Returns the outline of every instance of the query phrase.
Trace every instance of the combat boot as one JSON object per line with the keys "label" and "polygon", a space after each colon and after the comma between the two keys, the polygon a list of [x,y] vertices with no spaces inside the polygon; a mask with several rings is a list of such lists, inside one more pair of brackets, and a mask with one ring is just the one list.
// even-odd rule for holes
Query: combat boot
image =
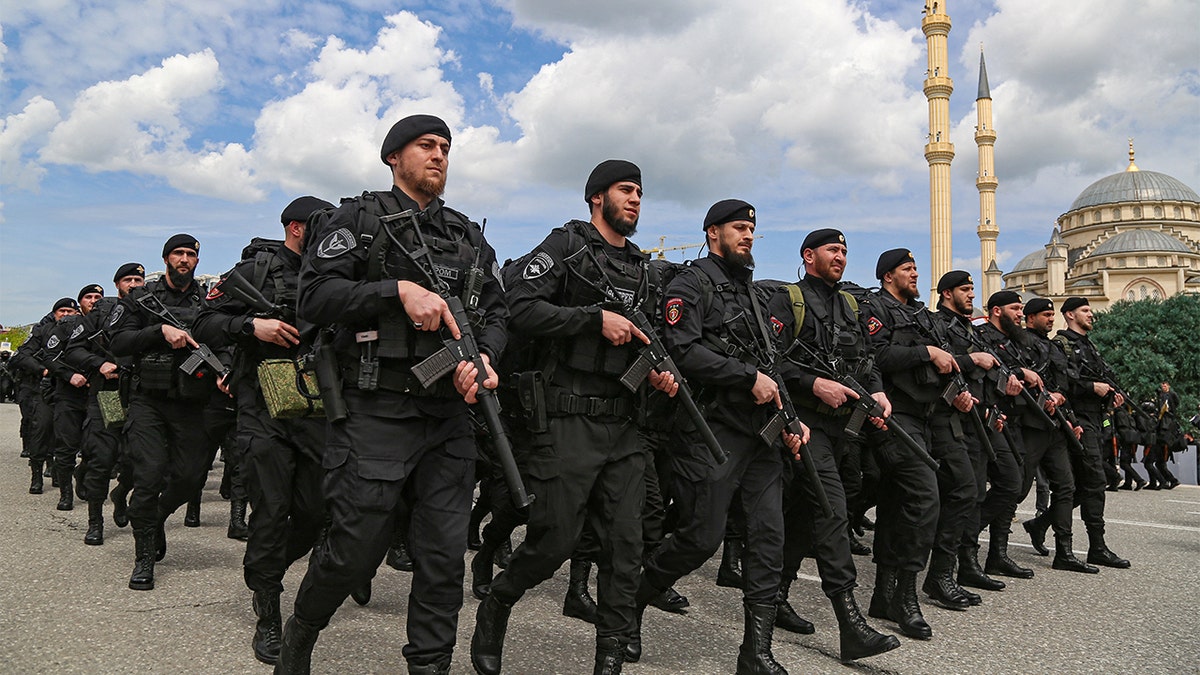
{"label": "combat boot", "polygon": [[991,534],[988,557],[985,564],[985,573],[1024,579],[1032,578],[1034,574],[1032,569],[1021,567],[1008,557],[1007,549],[1009,534],[1005,532],[997,532]]}
{"label": "combat boot", "polygon": [[494,562],[495,566],[502,570],[507,568],[512,556],[513,550],[511,542],[511,538],[506,538],[496,550],[494,556]]}
{"label": "combat boot", "polygon": [[717,586],[742,589],[743,585],[741,558],[743,553],[744,544],[741,539],[733,538],[726,538],[724,542],[720,564],[716,580]]}
{"label": "combat boot", "polygon": [[372,596],[372,584],[370,578],[362,584],[355,588],[350,592],[350,596],[357,605],[365,606],[369,603]]}
{"label": "combat boot", "polygon": [[88,504],[88,529],[84,538],[84,543],[88,545],[100,545],[104,544],[103,525],[104,521],[103,516],[103,501],[90,501]]}
{"label": "combat boot", "polygon": [[1088,528],[1089,544],[1089,550],[1086,563],[1114,568],[1125,569],[1131,566],[1130,561],[1119,557],[1108,548],[1105,542],[1102,528]]}
{"label": "combat boot", "polygon": [[776,598],[776,612],[774,626],[797,634],[814,634],[815,626],[810,622],[798,615],[788,602],[791,580],[786,580],[781,585]]}
{"label": "combat boot", "polygon": [[448,657],[438,662],[420,665],[409,663],[407,665],[407,671],[409,675],[448,675],[450,672],[450,658]]}
{"label": "combat boot", "polygon": [[128,507],[127,498],[129,489],[118,483],[109,494],[114,506],[113,513],[113,520],[117,527],[122,528],[129,524],[128,514],[127,511]]}
{"label": "combat boot", "polygon": [[413,561],[409,555],[406,543],[406,533],[401,530],[397,530],[393,535],[392,541],[385,558],[386,564],[396,570],[409,572],[413,571]]}
{"label": "combat boot", "polygon": [[256,659],[265,664],[274,665],[279,657],[281,646],[281,632],[280,593],[271,591],[255,591],[252,597],[252,607],[257,618],[254,636],[252,642],[253,651]]}
{"label": "combat boot", "polygon": [[851,529],[848,536],[849,540],[851,555],[864,556],[868,556],[872,554],[872,548],[859,540],[852,529]]}
{"label": "combat boot", "polygon": [[897,624],[902,634],[914,639],[929,640],[932,636],[932,631],[922,614],[916,592],[916,572],[899,570],[896,573],[896,588],[888,607],[888,617]]}
{"label": "combat boot", "polygon": [[663,611],[679,614],[685,614],[687,609],[690,605],[688,598],[679,593],[673,588],[669,588],[653,598],[649,604]]}
{"label": "combat boot", "polygon": [[[55,488],[59,487],[59,482],[58,473],[55,467],[52,459],[46,462],[45,468],[42,476],[51,478],[51,487]],[[50,455],[52,458],[52,453]]]}
{"label": "combat boot", "polygon": [[958,554],[959,558],[959,567],[957,575],[957,583],[961,586],[971,587],[991,591],[999,591],[1005,588],[1004,582],[988,577],[979,564],[977,559],[978,547],[970,547],[964,546],[959,548]]}
{"label": "combat boot", "polygon": [[954,557],[950,554],[938,551],[933,551],[929,566],[922,589],[929,597],[933,604],[946,609],[961,611],[968,609],[971,604],[969,600],[961,591],[953,579]]}
{"label": "combat boot", "polygon": [[227,538],[242,541],[247,541],[249,537],[249,531],[246,522],[246,500],[233,498],[230,503],[230,519],[227,531]]}
{"label": "combat boot", "polygon": [[1045,545],[1046,534],[1049,525],[1043,515],[1024,522],[1023,527],[1030,536],[1032,546],[1037,554],[1043,556],[1049,556],[1049,551]]}
{"label": "combat boot", "polygon": [[155,540],[156,562],[160,562],[165,558],[167,550],[167,542],[165,532],[165,521],[166,515],[160,512],[158,518],[157,523]]}
{"label": "combat boot", "polygon": [[197,494],[194,498],[187,503],[185,515],[183,523],[185,527],[195,528],[200,526],[201,499],[201,495]]}
{"label": "combat boot", "polygon": [[661,593],[646,580],[644,575],[640,580],[638,590],[635,595],[635,607],[633,628],[628,641],[624,646],[624,661],[628,663],[638,663],[642,654],[642,648],[641,631],[645,610],[651,599]]}
{"label": "combat boot", "polygon": [[89,501],[85,491],[83,478],[87,470],[87,463],[82,461],[73,469],[73,475],[75,494],[79,501],[84,502]]}
{"label": "combat boot", "polygon": [[471,563],[471,585],[472,593],[477,599],[482,600],[486,598],[490,591],[490,585],[493,580],[493,550],[485,539],[482,543],[480,550],[473,557]]}
{"label": "combat boot", "polygon": [[320,628],[303,622],[292,616],[287,622],[282,635],[279,653],[274,670],[274,675],[310,675],[312,650],[319,635]]}
{"label": "combat boot", "polygon": [[32,473],[31,481],[29,489],[29,494],[43,494],[44,490],[44,482],[42,462],[31,460],[30,465]]}
{"label": "combat boot", "polygon": [[880,564],[877,568],[874,588],[868,610],[868,615],[874,618],[883,619],[889,619],[888,607],[895,592],[896,586],[896,571],[894,567]]}
{"label": "combat boot", "polygon": [[72,475],[71,471],[65,470],[57,471],[60,475],[59,485],[60,493],[60,499],[57,504],[56,509],[60,511],[69,511],[74,509],[74,499]]}
{"label": "combat boot", "polygon": [[128,586],[133,590],[154,590],[155,540],[155,527],[134,529],[135,551],[135,566],[130,578]]}
{"label": "combat boot", "polygon": [[739,650],[736,673],[740,675],[786,675],[787,671],[774,659],[772,651],[772,642],[776,608],[774,604],[756,605],[744,604],[745,625],[743,642]]}
{"label": "combat boot", "polygon": [[624,652],[624,646],[618,638],[611,637],[597,638],[596,643],[595,663],[593,675],[621,675]]}
{"label": "combat boot", "polygon": [[838,621],[840,637],[840,649],[842,661],[849,661],[872,656],[897,648],[900,644],[895,636],[880,633],[872,628],[861,615],[852,591],[848,590],[836,594],[830,598]]}
{"label": "combat boot", "polygon": [[570,565],[569,582],[562,610],[562,615],[582,620],[593,625],[597,623],[598,607],[589,592],[588,583],[591,567],[590,561],[572,559]]}
{"label": "combat boot", "polygon": [[1072,539],[1070,535],[1062,536],[1056,535],[1056,553],[1052,563],[1052,569],[1093,574],[1098,573],[1099,569],[1080,560],[1073,554]]}
{"label": "combat boot", "polygon": [[471,662],[477,673],[484,675],[497,675],[501,672],[502,654],[504,641],[512,605],[504,603],[497,599],[494,594],[489,594],[480,604],[477,612],[475,628],[470,646]]}

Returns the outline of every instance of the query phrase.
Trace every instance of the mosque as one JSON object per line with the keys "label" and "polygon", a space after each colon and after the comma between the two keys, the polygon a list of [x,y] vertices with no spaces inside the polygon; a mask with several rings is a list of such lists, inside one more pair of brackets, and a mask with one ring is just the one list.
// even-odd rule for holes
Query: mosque
{"label": "mosque", "polygon": [[[998,135],[992,124],[992,104],[984,60],[981,51],[975,131],[978,159],[979,225],[982,277],[976,287],[981,301],[1002,287],[1028,296],[1050,297],[1058,307],[1066,297],[1085,296],[1094,310],[1102,310],[1120,300],[1162,299],[1179,293],[1200,293],[1200,195],[1182,182],[1164,173],[1141,170],[1134,161],[1133,140],[1129,141],[1129,163],[1124,171],[1102,178],[1084,189],[1066,212],[1059,216],[1046,244],[1022,258],[1007,274],[996,265],[996,240],[1001,227],[996,217],[996,190],[999,182],[994,169],[994,145]],[[925,88],[930,114],[930,132],[925,154],[930,166],[931,271],[934,282],[949,269],[951,228],[949,166],[955,152],[949,139],[948,99],[952,90],[946,42],[951,23],[944,2],[926,2],[922,27],[927,39],[928,67]]]}

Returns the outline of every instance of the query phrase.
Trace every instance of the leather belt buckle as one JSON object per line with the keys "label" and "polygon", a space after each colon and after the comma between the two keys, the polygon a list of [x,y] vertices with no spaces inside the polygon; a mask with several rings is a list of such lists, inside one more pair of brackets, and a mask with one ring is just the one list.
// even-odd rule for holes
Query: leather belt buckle
{"label": "leather belt buckle", "polygon": [[369,330],[355,333],[355,339],[356,343],[373,342],[379,340],[379,334],[377,330]]}

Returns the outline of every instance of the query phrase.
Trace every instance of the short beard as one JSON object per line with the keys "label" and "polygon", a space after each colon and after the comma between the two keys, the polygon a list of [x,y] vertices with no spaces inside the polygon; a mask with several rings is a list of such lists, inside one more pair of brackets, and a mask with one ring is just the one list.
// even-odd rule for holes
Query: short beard
{"label": "short beard", "polygon": [[746,268],[750,268],[754,266],[754,261],[752,253],[748,252],[744,254],[739,253],[735,247],[721,244],[719,252],[723,259],[739,267]]}
{"label": "short beard", "polygon": [[439,178],[429,178],[424,176],[422,172],[414,172],[401,168],[400,171],[400,178],[406,185],[410,185],[416,190],[422,194],[431,198],[439,197],[444,193],[445,185],[445,173],[443,172]]}
{"label": "short beard", "polygon": [[920,297],[920,292],[919,288],[915,290],[911,290],[906,286],[896,289],[902,298],[906,301],[918,300]]}
{"label": "short beard", "polygon": [[167,268],[166,273],[173,288],[180,290],[187,288],[194,279],[194,270],[188,272],[184,274],[180,274],[173,268]]}
{"label": "short beard", "polygon": [[615,204],[609,201],[606,197],[602,197],[602,216],[605,222],[615,231],[620,235],[624,237],[630,237],[636,232],[637,224],[637,219],[630,220],[622,216],[618,211]]}

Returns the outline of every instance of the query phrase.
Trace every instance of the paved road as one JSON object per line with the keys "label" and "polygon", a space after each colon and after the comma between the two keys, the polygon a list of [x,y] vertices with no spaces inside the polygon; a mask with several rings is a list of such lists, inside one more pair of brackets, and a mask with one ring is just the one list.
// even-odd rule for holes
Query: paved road
{"label": "paved road", "polygon": [[[216,471],[205,493],[202,527],[188,530],[177,513],[166,526],[171,552],[157,567],[157,590],[137,593],[126,588],[134,548],[130,531],[107,523],[104,547],[83,546],[87,510],[54,511],[57,494],[27,495],[28,469],[19,454],[17,406],[0,406],[0,673],[268,673],[250,652],[253,617],[239,567],[243,545],[224,537],[228,508],[216,493]],[[1023,542],[1012,547],[1015,560],[1036,570],[1035,579],[1014,582],[1003,592],[986,594],[984,606],[963,613],[925,608],[936,637],[928,643],[902,639],[902,648],[851,667],[839,665],[836,624],[809,562],[792,595],[797,609],[819,626],[815,636],[776,635],[775,655],[793,673],[845,673],[851,668],[870,673],[1200,673],[1200,489],[1183,487],[1169,492],[1109,493],[1109,545],[1134,561],[1131,570],[1105,570],[1097,576],[1055,572]],[[648,609],[644,660],[625,669],[628,674],[732,673],[742,628],[738,594],[714,585],[715,561],[677,586],[692,601],[692,609],[682,617]],[[316,673],[402,673],[403,619],[410,575],[383,567],[375,580],[374,597],[365,609],[348,601],[321,636],[314,655]],[[506,673],[590,673],[594,637],[588,625],[560,616],[566,570],[533,591],[514,609],[505,656]],[[477,603],[467,592],[454,671],[470,672],[466,651]],[[864,606],[873,583],[873,567],[860,558],[860,600]],[[286,577],[285,615],[304,569],[300,565]],[[1021,506],[1022,518],[1033,510],[1030,503]]]}

